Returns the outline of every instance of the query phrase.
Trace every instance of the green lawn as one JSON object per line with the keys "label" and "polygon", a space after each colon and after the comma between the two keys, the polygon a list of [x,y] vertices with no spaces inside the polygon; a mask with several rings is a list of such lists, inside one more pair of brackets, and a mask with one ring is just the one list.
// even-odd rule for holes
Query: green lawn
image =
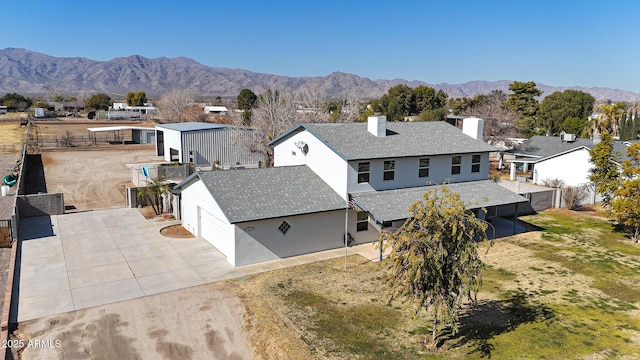
{"label": "green lawn", "polygon": [[[370,359],[481,359],[525,359],[640,358],[640,247],[614,232],[613,226],[605,220],[580,214],[555,211],[526,217],[521,219],[544,230],[532,232],[498,240],[484,257],[488,265],[483,272],[483,286],[475,304],[467,306],[460,318],[458,334],[444,333],[446,351],[436,354],[423,350],[421,342],[431,331],[429,314],[414,311],[408,304],[387,301],[384,288],[379,285],[385,265],[368,262],[359,256],[350,256],[348,269],[344,270],[344,259],[337,259],[265,273],[229,283],[247,303],[252,340],[263,358]],[[277,352],[270,351],[276,346],[281,350]]]}

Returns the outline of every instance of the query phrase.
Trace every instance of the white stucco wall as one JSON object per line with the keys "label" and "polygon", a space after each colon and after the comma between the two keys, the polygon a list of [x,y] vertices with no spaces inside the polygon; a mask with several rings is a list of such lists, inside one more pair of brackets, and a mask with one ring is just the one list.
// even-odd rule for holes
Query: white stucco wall
{"label": "white stucco wall", "polygon": [[579,149],[574,151],[558,156],[539,162],[534,165],[534,170],[533,179],[535,184],[541,184],[546,179],[562,179],[567,186],[574,186],[584,184],[589,182],[589,172],[592,165],[590,162],[590,157],[587,149]]}
{"label": "white stucco wall", "polygon": [[[346,199],[347,191],[347,162],[330,149],[326,145],[313,135],[306,131],[296,134],[274,147],[274,166],[281,166],[306,165],[319,176],[337,193],[341,196]],[[299,141],[304,141],[308,146],[308,151],[306,155],[294,144]]]}
{"label": "white stucco wall", "polygon": [[215,237],[204,238],[226,256],[228,262],[235,266],[236,251],[235,242],[235,226],[228,221],[221,209],[203,183],[199,180],[183,189],[181,196],[181,225],[195,236],[201,236],[202,234],[199,227],[202,225],[199,219],[204,211],[214,217],[217,229],[214,231]]}
{"label": "white stucco wall", "polygon": [[[237,228],[235,234],[236,249],[235,266],[241,266],[271,260],[336,248],[343,247],[342,237],[344,233],[345,215],[345,210],[337,210],[328,212],[301,215],[288,217],[246,222],[236,224]],[[292,227],[283,235],[278,228],[286,220]]]}
{"label": "white stucco wall", "polygon": [[[452,155],[430,156],[429,177],[419,178],[419,159],[423,157],[415,157],[365,160],[355,161],[349,161],[348,176],[348,191],[352,192],[378,190],[384,190],[409,187],[422,186],[427,183],[440,184],[446,181],[447,183],[480,180],[484,180],[488,178],[489,159],[489,153],[481,153],[480,171],[476,173],[471,173],[472,159],[472,154],[462,154],[461,170],[460,174],[455,175],[451,175]],[[358,173],[358,162],[370,161],[370,179],[369,183],[357,183]],[[395,176],[394,180],[383,180],[384,164],[385,160],[395,160]]]}
{"label": "white stucco wall", "polygon": [[179,154],[179,159],[183,158],[182,157],[182,145],[181,134],[179,131],[163,128],[158,128],[158,130],[162,131],[164,136],[163,140],[164,144],[164,159],[167,161],[171,161],[170,152],[170,148],[178,150]]}

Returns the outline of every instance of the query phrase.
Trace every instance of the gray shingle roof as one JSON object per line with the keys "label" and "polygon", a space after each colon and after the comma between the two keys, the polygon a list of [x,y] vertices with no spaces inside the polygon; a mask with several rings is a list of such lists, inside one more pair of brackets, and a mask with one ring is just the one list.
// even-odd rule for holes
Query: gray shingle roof
{"label": "gray shingle roof", "polygon": [[496,151],[494,147],[466,135],[459,129],[445,122],[387,122],[387,137],[377,137],[367,131],[367,123],[316,123],[302,124],[277,138],[269,144],[275,145],[289,136],[306,129],[331,147],[338,155],[347,160],[420,156],[429,155],[489,152]]}
{"label": "gray shingle roof", "polygon": [[211,123],[195,122],[181,122],[183,123],[159,124],[155,126],[158,128],[164,128],[172,130],[184,132],[189,131],[208,130],[215,129],[219,129],[229,127],[228,125]]}
{"label": "gray shingle roof", "polygon": [[[510,150],[507,152],[517,156],[534,157],[534,162],[577,149],[585,147],[591,150],[595,145],[592,139],[587,139],[577,138],[575,142],[567,142],[563,143],[558,136],[543,136],[537,135],[532,137],[519,147]],[[613,141],[613,150],[618,153],[620,160],[630,159],[626,153],[627,145],[621,141]],[[638,141],[629,141],[630,144]]]}
{"label": "gray shingle roof", "polygon": [[[423,200],[423,193],[441,185],[432,185],[409,188],[380,191],[361,192],[352,194],[358,206],[371,214],[379,221],[390,221],[404,219],[410,215],[408,209],[413,203]],[[451,191],[459,193],[461,199],[469,209],[475,209],[493,206],[527,202],[527,199],[509,190],[490,180],[448,184],[446,185]]]}
{"label": "gray shingle roof", "polygon": [[341,209],[345,207],[345,201],[312,171],[306,166],[289,166],[283,167],[220,171],[199,172],[199,177],[214,197],[231,223],[305,214]]}
{"label": "gray shingle roof", "polygon": [[527,156],[543,159],[552,156],[579,148],[584,147],[590,148],[594,146],[592,139],[583,139],[579,138],[574,142],[562,142],[558,136],[541,136],[537,135],[532,137],[519,147],[509,150],[508,152],[516,155]]}

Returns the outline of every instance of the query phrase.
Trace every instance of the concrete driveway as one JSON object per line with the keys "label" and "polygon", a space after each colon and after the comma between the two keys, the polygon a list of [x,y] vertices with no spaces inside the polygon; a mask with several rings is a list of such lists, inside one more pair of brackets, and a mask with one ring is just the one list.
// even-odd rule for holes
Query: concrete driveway
{"label": "concrete driveway", "polygon": [[20,226],[20,237],[22,244],[19,272],[19,295],[17,321],[20,322],[37,318],[194,286],[244,275],[225,261],[223,255],[202,238],[174,239],[160,235],[159,229],[178,222],[159,222],[146,220],[137,209],[119,208],[23,219]]}

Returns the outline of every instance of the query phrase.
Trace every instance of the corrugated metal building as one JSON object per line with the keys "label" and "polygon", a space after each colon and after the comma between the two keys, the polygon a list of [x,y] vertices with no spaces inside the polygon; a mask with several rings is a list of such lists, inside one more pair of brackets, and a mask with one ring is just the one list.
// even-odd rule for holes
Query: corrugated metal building
{"label": "corrugated metal building", "polygon": [[196,122],[177,123],[156,125],[156,155],[162,156],[168,161],[177,161],[181,163],[192,163],[199,167],[212,167],[215,163],[224,168],[240,165],[247,167],[258,167],[260,162],[264,162],[263,155],[250,150],[255,143],[252,129],[220,124]]}

